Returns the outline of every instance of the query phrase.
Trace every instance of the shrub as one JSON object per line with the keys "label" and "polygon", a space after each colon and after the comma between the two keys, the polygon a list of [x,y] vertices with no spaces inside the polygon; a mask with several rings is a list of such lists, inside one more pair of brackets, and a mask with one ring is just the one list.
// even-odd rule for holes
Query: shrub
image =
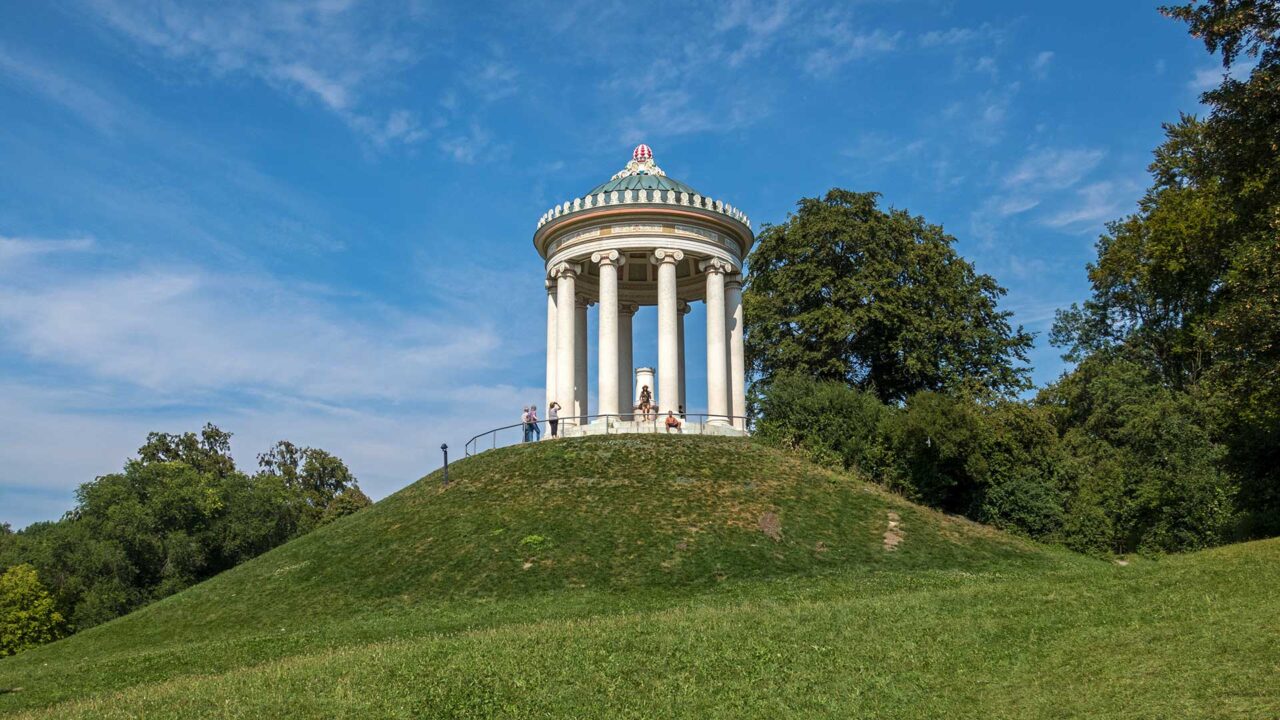
{"label": "shrub", "polygon": [[1202,548],[1228,540],[1236,520],[1233,504],[1237,488],[1236,481],[1221,469],[1225,449],[1213,440],[1201,406],[1189,394],[1167,387],[1136,362],[1096,355],[1040,395],[1040,402],[1051,408],[1063,440],[1062,447],[1071,460],[1064,465],[1072,499],[1067,508],[1068,545],[1079,549],[1129,551],[1182,551]]}
{"label": "shrub", "polygon": [[903,411],[886,416],[881,431],[889,458],[883,478],[887,485],[921,502],[983,522],[1045,538],[1053,537],[1062,527],[1063,499],[1057,473],[1057,438],[1046,411],[1017,402],[1004,401],[984,406],[971,400],[925,391],[911,397]]}
{"label": "shrub", "polygon": [[757,419],[754,430],[757,437],[782,446],[804,450],[814,461],[824,465],[848,468],[856,467],[870,473],[879,465],[880,451],[878,429],[881,419],[890,409],[879,401],[874,395],[835,381],[821,381],[795,374],[780,375],[763,388],[757,390],[755,401]]}
{"label": "shrub", "polygon": [[14,654],[27,648],[49,642],[62,636],[66,628],[62,615],[56,611],[53,599],[41,583],[34,568],[28,564],[20,564],[10,568],[0,576],[0,657]]}

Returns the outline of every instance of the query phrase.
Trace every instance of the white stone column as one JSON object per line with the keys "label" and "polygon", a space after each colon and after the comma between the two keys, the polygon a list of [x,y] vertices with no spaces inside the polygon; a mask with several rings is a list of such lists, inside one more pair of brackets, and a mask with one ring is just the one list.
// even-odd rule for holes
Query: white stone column
{"label": "white stone column", "polygon": [[557,390],[555,400],[561,407],[560,413],[561,425],[572,423],[570,419],[575,412],[576,343],[578,335],[575,324],[577,314],[575,310],[577,266],[568,263],[561,263],[550,271],[557,283],[557,322],[556,326],[557,358],[556,380]]}
{"label": "white stone column", "polygon": [[545,412],[558,393],[557,380],[558,351],[556,330],[557,318],[556,293],[556,282],[548,278],[546,282],[547,296],[547,336],[545,396],[542,417],[545,417]]}
{"label": "white stone column", "polygon": [[676,410],[679,414],[679,408],[683,407],[687,410],[687,395],[686,391],[687,377],[687,371],[685,347],[685,316],[691,312],[691,304],[680,300],[678,308],[678,359],[680,370],[680,378],[678,392],[678,399],[676,405],[669,409]]}
{"label": "white stone column", "polygon": [[724,260],[710,259],[699,264],[705,274],[706,288],[707,336],[707,386],[709,423],[726,422],[729,411],[729,389],[727,383],[728,359],[726,349],[725,274],[733,269]]}
{"label": "white stone column", "polygon": [[574,349],[575,353],[575,373],[574,378],[575,392],[574,396],[575,402],[574,414],[578,419],[578,424],[586,424],[589,411],[588,370],[588,327],[587,312],[590,302],[586,296],[578,294],[574,305],[575,319],[574,323],[575,337]]}
{"label": "white stone column", "polygon": [[742,300],[742,276],[737,273],[726,278],[725,287],[726,319],[729,335],[729,367],[730,413],[736,418],[733,422],[738,429],[746,430],[745,364],[744,351],[744,318]]}
{"label": "white stone column", "polygon": [[633,318],[638,309],[637,303],[624,302],[619,304],[618,332],[619,388],[618,396],[619,400],[619,410],[625,420],[633,420],[633,330]]}
{"label": "white stone column", "polygon": [[594,253],[590,259],[599,266],[598,354],[598,415],[615,416],[619,414],[619,357],[618,346],[619,336],[618,269],[624,260],[616,250]]}
{"label": "white stone column", "polygon": [[685,257],[681,250],[657,249],[650,261],[658,266],[658,372],[656,402],[664,413],[678,398],[681,369],[679,364],[678,343],[678,305],[676,277],[676,265]]}

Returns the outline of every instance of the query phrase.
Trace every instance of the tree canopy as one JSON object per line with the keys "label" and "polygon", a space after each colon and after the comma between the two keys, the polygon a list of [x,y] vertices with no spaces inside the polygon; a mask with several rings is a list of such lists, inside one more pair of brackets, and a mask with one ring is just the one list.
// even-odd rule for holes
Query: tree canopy
{"label": "tree canopy", "polygon": [[980,274],[953,250],[954,239],[941,228],[903,210],[880,210],[878,194],[832,189],[822,198],[801,198],[797,210],[784,224],[763,227],[749,261],[751,270],[744,293],[747,354],[754,377],[765,385],[781,371],[844,382],[871,391],[885,401],[901,401],[920,390],[961,391],[975,394],[1006,395],[1029,387],[1026,355],[1033,335],[1009,324],[1010,313],[998,310],[997,301],[1005,292],[990,275]]}
{"label": "tree canopy", "polygon": [[1059,314],[1052,336],[1072,360],[1125,361],[1150,369],[1165,386],[1194,395],[1198,404],[1213,411],[1212,433],[1228,450],[1224,461],[1240,475],[1238,502],[1254,535],[1280,533],[1280,306],[1280,87],[1280,5],[1254,0],[1215,0],[1163,7],[1164,14],[1186,21],[1191,31],[1230,68],[1246,57],[1257,61],[1245,80],[1228,77],[1201,97],[1210,110],[1205,118],[1186,116],[1166,127],[1166,136],[1150,167],[1153,181],[1134,214],[1112,223],[1098,242],[1098,260],[1089,266],[1092,297]]}
{"label": "tree canopy", "polygon": [[48,589],[55,609],[75,630],[90,627],[181,590],[308,531],[371,504],[342,460],[326,452],[282,441],[261,456],[261,471],[251,476],[238,469],[231,455],[231,434],[209,424],[199,433],[151,433],[135,457],[126,461],[123,471],[101,476],[77,488],[75,508],[58,522],[37,523],[15,534],[4,527],[0,535],[0,568],[31,566]]}

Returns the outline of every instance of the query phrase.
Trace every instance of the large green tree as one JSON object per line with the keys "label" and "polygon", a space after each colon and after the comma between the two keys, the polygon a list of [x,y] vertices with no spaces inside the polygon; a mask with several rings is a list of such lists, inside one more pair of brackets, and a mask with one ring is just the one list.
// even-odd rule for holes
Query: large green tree
{"label": "large green tree", "polygon": [[779,373],[800,373],[822,380],[840,381],[875,393],[884,401],[898,402],[923,389],[1000,396],[1029,387],[1025,360],[1033,335],[1010,325],[1010,313],[999,310],[996,302],[1006,292],[992,277],[979,273],[953,250],[954,239],[941,228],[903,210],[878,208],[879,194],[833,189],[821,198],[803,198],[784,224],[763,227],[749,261],[751,270],[744,293],[747,351],[753,375],[763,388]]}
{"label": "large green tree", "polygon": [[1242,503],[1250,512],[1255,534],[1280,534],[1280,394],[1280,4],[1272,0],[1213,0],[1163,8],[1166,13],[1187,22],[1191,33],[1204,41],[1207,50],[1220,53],[1225,68],[1257,63],[1243,80],[1229,77],[1202,98],[1211,108],[1206,124],[1206,151],[1201,176],[1219,183],[1225,200],[1224,232],[1207,240],[1222,245],[1228,259],[1216,288],[1214,312],[1205,320],[1205,333],[1211,338],[1214,364],[1207,374],[1224,407],[1222,430],[1230,445],[1232,463],[1243,475]]}
{"label": "large green tree", "polygon": [[1068,358],[1078,361],[1099,355],[1140,364],[1170,389],[1193,393],[1206,408],[1216,410],[1210,426],[1229,451],[1224,461],[1242,477],[1238,501],[1254,534],[1280,533],[1280,312],[1280,3],[1255,0],[1215,0],[1164,7],[1165,14],[1186,21],[1193,35],[1202,39],[1210,52],[1220,52],[1225,68],[1241,71],[1256,62],[1243,79],[1228,76],[1202,98],[1210,110],[1204,119],[1185,117],[1166,128],[1166,142],[1156,150],[1151,169],[1153,181],[1135,213],[1110,225],[1098,243],[1098,259],[1088,270],[1094,293],[1087,301],[1060,314],[1051,338],[1069,349]]}
{"label": "large green tree", "polygon": [[372,501],[359,489],[354,477],[342,460],[321,449],[298,446],[288,441],[280,441],[268,451],[258,456],[260,471],[258,481],[273,481],[281,484],[290,500],[290,510],[294,516],[295,529],[304,533],[322,524],[370,505]]}

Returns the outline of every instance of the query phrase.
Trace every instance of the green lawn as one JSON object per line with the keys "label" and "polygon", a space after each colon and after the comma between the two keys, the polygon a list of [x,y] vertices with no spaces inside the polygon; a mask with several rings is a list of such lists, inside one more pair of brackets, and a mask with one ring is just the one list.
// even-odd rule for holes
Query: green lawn
{"label": "green lawn", "polygon": [[[903,717],[1020,717],[1280,718],[1280,540],[1121,566],[1052,550],[906,504],[853,478],[832,475],[788,455],[737,439],[654,437],[583,439],[500,450],[454,465],[448,490],[433,475],[365,511],[141,611],[55,644],[0,661],[0,711],[35,717]],[[885,551],[883,537],[891,511],[900,518],[903,539],[896,550]]]}

